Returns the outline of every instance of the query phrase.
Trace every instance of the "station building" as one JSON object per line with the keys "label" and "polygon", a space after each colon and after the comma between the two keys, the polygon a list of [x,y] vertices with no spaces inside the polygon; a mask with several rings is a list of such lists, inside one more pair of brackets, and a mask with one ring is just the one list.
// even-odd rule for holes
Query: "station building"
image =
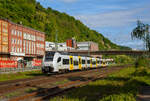
{"label": "station building", "polygon": [[99,48],[97,43],[90,41],[86,41],[88,42],[78,42],[77,44],[77,48],[78,46],[77,50],[82,51],[89,51],[87,50],[92,51],[99,51]]}
{"label": "station building", "polygon": [[57,51],[55,50],[60,51],[64,51],[75,50],[75,48],[67,46],[66,42],[62,43],[57,43],[57,50],[56,47],[56,43],[54,42],[50,42],[46,41],[45,44],[45,51]]}
{"label": "station building", "polygon": [[29,64],[33,66],[36,66],[41,65],[42,60],[43,56],[45,53],[45,33],[43,32],[38,31],[28,27],[26,27],[22,25],[14,23],[8,20],[2,19],[0,19],[0,68],[3,67],[17,67],[18,65],[18,60],[23,60],[27,61],[27,65]]}

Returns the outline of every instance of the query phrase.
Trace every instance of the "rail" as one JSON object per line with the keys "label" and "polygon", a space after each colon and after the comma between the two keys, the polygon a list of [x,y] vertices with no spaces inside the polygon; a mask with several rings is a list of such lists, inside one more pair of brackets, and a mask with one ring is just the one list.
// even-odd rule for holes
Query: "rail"
{"label": "rail", "polygon": [[[146,51],[117,51],[113,50],[115,51],[90,51],[90,55],[139,55],[146,54],[150,54],[150,52]],[[88,51],[69,51],[67,52],[73,53],[84,54],[88,54]]]}

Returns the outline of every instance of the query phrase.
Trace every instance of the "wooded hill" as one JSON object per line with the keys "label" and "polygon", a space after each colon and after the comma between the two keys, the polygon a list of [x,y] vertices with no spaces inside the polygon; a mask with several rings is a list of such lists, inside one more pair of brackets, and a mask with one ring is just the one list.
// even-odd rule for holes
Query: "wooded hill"
{"label": "wooded hill", "polygon": [[61,13],[57,11],[50,8],[45,8],[39,3],[35,1],[37,0],[0,0],[0,17],[8,19],[16,23],[20,24],[21,21],[23,25],[26,26],[42,31],[46,33],[46,40],[49,41],[55,41],[55,37],[56,31],[58,34],[58,42],[63,42],[67,39],[70,38],[75,37],[78,42],[81,41],[93,41],[99,44],[99,49],[103,50],[114,49],[122,50],[123,49],[129,49],[131,48],[116,45],[106,38],[101,34],[93,30],[92,30],[86,26],[80,21],[75,19],[74,17],[70,16],[65,13]]}

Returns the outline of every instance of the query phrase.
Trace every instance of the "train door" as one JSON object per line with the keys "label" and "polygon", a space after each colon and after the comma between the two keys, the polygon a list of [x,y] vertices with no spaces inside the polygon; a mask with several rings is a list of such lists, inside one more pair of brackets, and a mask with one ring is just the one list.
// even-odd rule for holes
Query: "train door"
{"label": "train door", "polygon": [[96,69],[98,66],[98,62],[96,57]]}
{"label": "train door", "polygon": [[82,69],[81,57],[79,56],[78,55],[79,65],[79,69]]}
{"label": "train door", "polygon": [[90,68],[92,68],[92,58],[90,58]]}
{"label": "train door", "polygon": [[106,65],[106,61],[103,61],[103,67],[107,66]]}
{"label": "train door", "polygon": [[87,68],[88,67],[88,63],[87,62],[88,58],[86,56],[85,59],[85,67],[83,68]]}
{"label": "train door", "polygon": [[70,70],[73,70],[73,56],[70,56]]}

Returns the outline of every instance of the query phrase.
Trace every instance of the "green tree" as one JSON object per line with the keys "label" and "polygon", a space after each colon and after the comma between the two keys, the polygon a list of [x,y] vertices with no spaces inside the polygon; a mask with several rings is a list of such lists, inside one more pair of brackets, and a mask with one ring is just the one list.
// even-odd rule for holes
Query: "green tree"
{"label": "green tree", "polygon": [[133,31],[131,33],[132,39],[136,38],[144,41],[146,47],[149,51],[150,53],[150,37],[149,26],[147,23],[146,25],[142,23],[142,22],[138,20],[137,23],[137,27],[133,29]]}

